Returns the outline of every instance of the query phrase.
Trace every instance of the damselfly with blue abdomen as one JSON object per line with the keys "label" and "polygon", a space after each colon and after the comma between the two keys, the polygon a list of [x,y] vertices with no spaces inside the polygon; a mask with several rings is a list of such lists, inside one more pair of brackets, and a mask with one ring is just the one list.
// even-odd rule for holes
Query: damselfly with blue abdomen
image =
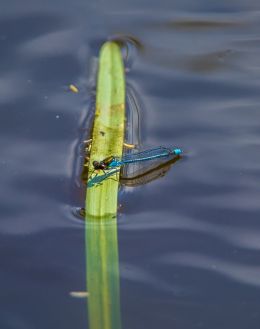
{"label": "damselfly with blue abdomen", "polygon": [[[119,175],[121,167],[129,168],[124,173],[125,175],[127,171],[127,176],[129,176],[129,170],[131,173],[138,171],[138,175],[139,175],[148,171],[152,168],[155,168],[154,163],[158,164],[158,160],[165,159],[168,161],[168,159],[179,158],[182,153],[183,153],[181,149],[177,148],[170,148],[159,146],[161,147],[154,148],[139,152],[132,152],[125,155],[122,158],[114,156],[110,156],[106,158],[101,161],[93,161],[93,168],[94,170],[90,173],[88,173],[88,187],[101,183],[104,179],[109,178],[113,179],[114,174]],[[99,171],[103,173],[102,175],[99,175]],[[117,176],[116,180],[120,179]],[[92,174],[95,173],[95,176]],[[138,170],[136,171],[136,167]]]}
{"label": "damselfly with blue abdomen", "polygon": [[125,155],[121,158],[114,156],[110,156],[101,161],[93,161],[93,166],[95,170],[103,170],[103,171],[111,169],[116,168],[133,163],[137,163],[138,162],[155,160],[161,158],[166,158],[174,155],[175,156],[179,156],[182,154],[182,150],[178,148],[169,148],[160,146],[160,147],[155,148],[147,150],[140,152],[135,152]]}

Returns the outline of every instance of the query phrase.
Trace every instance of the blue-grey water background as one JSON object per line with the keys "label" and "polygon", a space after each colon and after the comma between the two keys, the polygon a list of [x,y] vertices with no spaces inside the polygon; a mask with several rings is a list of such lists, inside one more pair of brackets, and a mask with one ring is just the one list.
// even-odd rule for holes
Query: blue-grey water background
{"label": "blue-grey water background", "polygon": [[[0,139],[1,144],[0,271],[0,329],[88,328],[85,300],[70,297],[69,291],[85,291],[85,268],[84,223],[75,216],[75,208],[84,206],[84,189],[77,185],[77,165],[83,139],[87,132],[85,127],[97,56],[103,41],[118,35],[127,35],[139,41],[135,52],[132,48],[131,66],[126,78],[141,105],[141,132],[143,145],[176,145],[185,149],[186,157],[171,168],[166,176],[147,185],[134,188],[126,188],[120,192],[120,214],[118,220],[122,322],[123,329],[162,328],[260,329],[260,165],[260,92],[260,3],[254,0],[186,1],[120,1],[14,0],[1,3],[0,18]],[[69,83],[77,85],[81,93],[75,94],[67,91]]]}

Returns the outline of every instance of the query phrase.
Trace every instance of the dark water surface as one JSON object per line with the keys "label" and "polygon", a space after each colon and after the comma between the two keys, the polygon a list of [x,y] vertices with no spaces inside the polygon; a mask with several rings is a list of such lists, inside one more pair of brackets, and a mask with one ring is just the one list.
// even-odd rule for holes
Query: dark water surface
{"label": "dark water surface", "polygon": [[[85,291],[84,224],[73,215],[76,208],[84,205],[84,190],[76,185],[77,166],[82,141],[87,132],[84,128],[89,107],[89,98],[94,85],[94,74],[99,48],[104,41],[118,34],[131,36],[138,41],[139,49],[131,52],[131,67],[126,80],[142,104],[141,111],[142,145],[178,145],[186,151],[186,157],[173,166],[166,176],[147,185],[135,188],[127,187],[120,193],[121,207],[118,226],[121,284],[122,329],[163,328],[188,329],[198,328],[213,329],[259,329],[260,325],[260,127],[260,1],[223,0],[217,1],[130,1],[126,3],[111,1],[14,0],[1,3],[0,18],[0,69],[1,199],[0,239],[1,249],[0,292],[0,329],[88,328],[85,301],[70,297],[69,291]],[[69,83],[77,85],[81,93],[75,94],[66,91]]]}

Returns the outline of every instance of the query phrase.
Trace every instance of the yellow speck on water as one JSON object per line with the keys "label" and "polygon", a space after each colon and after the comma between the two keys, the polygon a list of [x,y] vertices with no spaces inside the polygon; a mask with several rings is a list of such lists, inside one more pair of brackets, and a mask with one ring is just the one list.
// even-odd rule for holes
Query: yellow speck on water
{"label": "yellow speck on water", "polygon": [[78,93],[79,91],[79,90],[75,85],[71,84],[69,86],[70,91],[75,92],[73,93]]}

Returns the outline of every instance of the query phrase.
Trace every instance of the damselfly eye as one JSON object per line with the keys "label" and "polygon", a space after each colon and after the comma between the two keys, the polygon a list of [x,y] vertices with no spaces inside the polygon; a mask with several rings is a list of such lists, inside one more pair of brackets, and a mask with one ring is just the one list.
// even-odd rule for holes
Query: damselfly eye
{"label": "damselfly eye", "polygon": [[93,161],[93,167],[95,168],[99,166],[99,162],[97,161]]}

